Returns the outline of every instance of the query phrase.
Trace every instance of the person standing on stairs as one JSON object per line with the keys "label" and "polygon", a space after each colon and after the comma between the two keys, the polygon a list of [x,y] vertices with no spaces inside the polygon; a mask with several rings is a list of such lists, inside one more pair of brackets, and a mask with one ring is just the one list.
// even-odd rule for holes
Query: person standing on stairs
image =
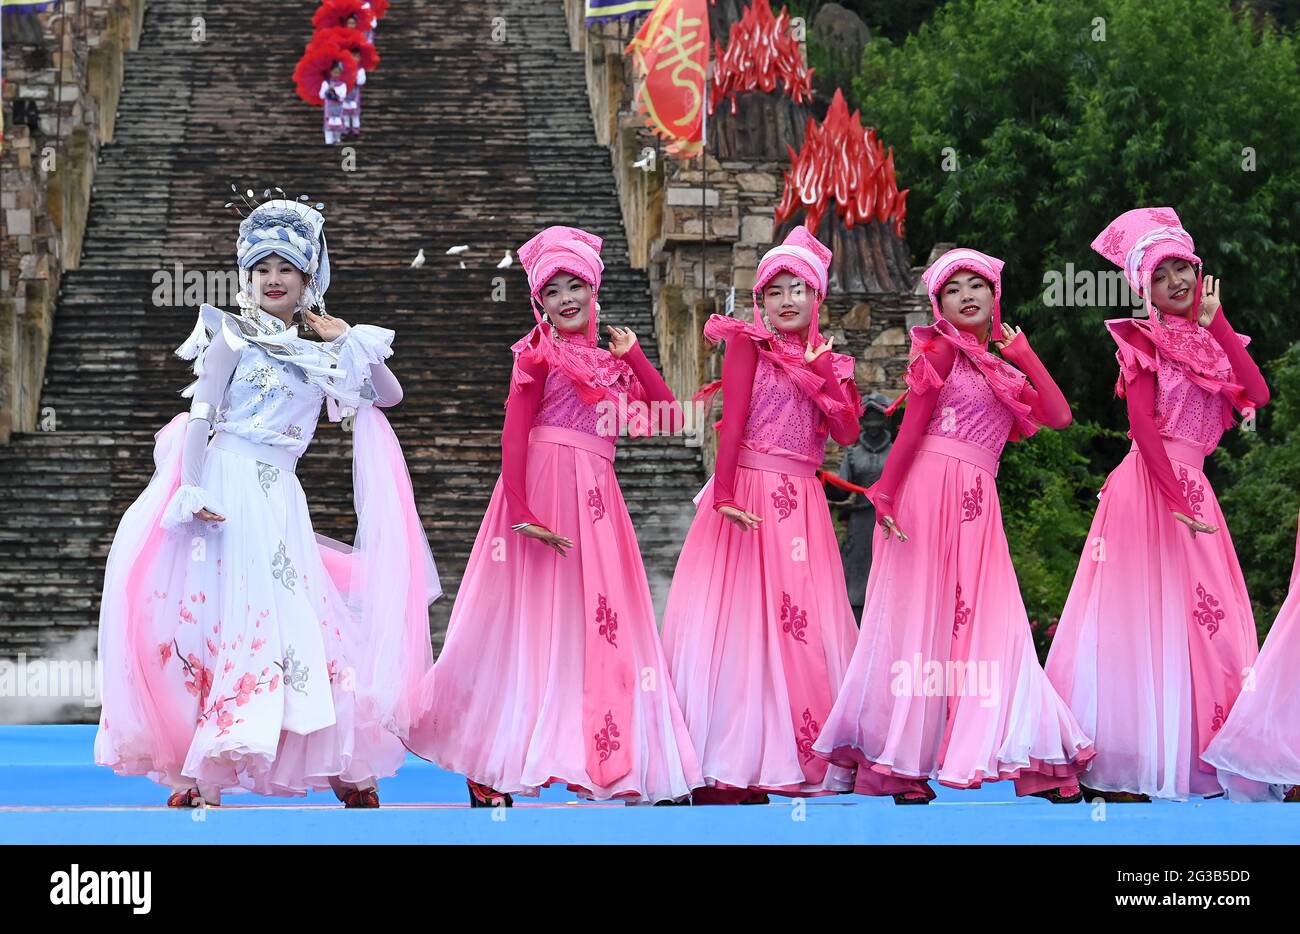
{"label": "person standing on stairs", "polygon": [[[351,136],[359,137],[361,125],[361,88],[366,82],[366,70],[358,62],[357,75],[352,87],[348,90],[342,101],[342,107],[343,127],[340,134],[344,137]],[[353,15],[346,20],[347,28],[356,30],[357,26],[357,17]],[[371,41],[372,37],[366,41]]]}
{"label": "person standing on stairs", "polygon": [[1132,209],[1114,219],[1094,240],[1091,248],[1121,268],[1130,287],[1143,298],[1149,317],[1112,319],[1104,323],[1117,345],[1117,396],[1126,400],[1132,448],[1106,480],[1067,601],[1061,614],[1046,665],[1048,676],[1095,741],[1097,754],[1082,780],[1086,794],[1117,802],[1214,797],[1226,791],[1204,753],[1229,716],[1259,651],[1254,615],[1236,552],[1203,464],[1234,420],[1233,409],[1249,414],[1269,402],[1269,387],[1245,347],[1249,339],[1234,331],[1221,304],[1219,280],[1205,276],[1193,240],[1171,207]]}
{"label": "person standing on stairs", "polygon": [[[94,760],[122,775],[145,775],[172,788],[170,807],[218,805],[225,790],[289,796],[330,787],[347,807],[378,807],[377,778],[394,775],[406,756],[403,744],[421,678],[432,664],[427,607],[442,591],[415,506],[402,450],[380,408],[400,403],[403,389],[384,361],[391,353],[392,330],[330,317],[323,306],[331,272],[321,213],[300,201],[274,199],[254,207],[240,225],[237,243],[241,312],[236,316],[206,304],[178,355],[194,361],[195,381],[181,393],[193,403],[156,435],[154,476],[119,524],[108,559],[100,614],[99,657],[103,668],[102,711]],[[354,548],[314,533],[295,467],[314,435],[323,400],[331,421],[350,419],[354,497],[359,522]],[[292,321],[298,312],[322,341],[302,339]]]}
{"label": "person standing on stairs", "polygon": [[875,503],[878,522],[859,638],[839,695],[813,750],[832,763],[857,766],[857,793],[893,797],[896,804],[927,804],[935,797],[928,781],[962,789],[1015,778],[1018,794],[1041,796],[1060,804],[1082,799],[1075,777],[1093,753],[1091,742],[1046,677],[1039,663],[1005,534],[995,477],[1005,443],[1033,435],[1041,425],[1064,429],[1072,420],[1069,404],[1019,330],[1002,324],[1000,312],[1002,260],[964,247],[946,252],[924,274],[935,324],[913,328],[905,417],[881,478],[866,494]]}
{"label": "person standing on stairs", "polygon": [[672,675],[707,785],[694,794],[696,804],[767,803],[769,792],[789,796],[828,795],[852,790],[853,770],[834,767],[814,756],[811,749],[849,663],[857,633],[825,493],[816,477],[828,435],[845,447],[856,442],[863,408],[854,379],[854,358],[831,351],[832,341],[822,341],[817,318],[827,290],[831,252],[801,225],[762,258],[755,277],[753,322],[713,314],[703,332],[711,342],[727,341],[721,380],[702,388],[696,399],[710,399],[720,388],[724,398],[715,474],[696,498],[697,510],[676,567],[666,607],[663,636]]}
{"label": "person standing on stairs", "polygon": [[[323,103],[323,130],[325,144],[337,144],[346,133],[349,125],[346,113],[347,101],[361,81],[362,69],[358,68],[358,77],[351,90],[343,79],[344,69],[343,63],[337,61],[331,68],[328,77],[322,83],[319,90],[319,95]],[[358,97],[358,124],[359,128],[359,95]]]}
{"label": "person standing on stairs", "polygon": [[514,363],[502,436],[502,469],[474,544],[450,619],[444,648],[422,687],[421,712],[407,743],[414,753],[467,777],[471,807],[512,806],[514,795],[538,796],[541,788],[559,782],[586,799],[662,803],[685,800],[702,779],[672,688],[656,628],[653,604],[636,538],[613,468],[616,439],[624,422],[631,436],[681,429],[681,408],[629,329],[609,327],[609,350],[597,346],[602,239],[580,229],[555,225],[542,231],[517,250],[527,278],[536,326],[512,347]]}

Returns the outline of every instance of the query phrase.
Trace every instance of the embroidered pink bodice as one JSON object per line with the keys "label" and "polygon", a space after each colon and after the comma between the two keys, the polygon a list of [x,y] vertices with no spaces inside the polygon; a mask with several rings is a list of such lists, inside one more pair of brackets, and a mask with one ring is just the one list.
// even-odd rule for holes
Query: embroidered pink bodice
{"label": "embroidered pink bodice", "polygon": [[599,437],[611,443],[617,443],[620,425],[636,431],[639,416],[650,420],[644,429],[670,433],[680,427],[681,415],[673,394],[637,343],[621,357],[631,374],[617,385],[625,386],[621,402],[604,399],[591,403],[582,399],[572,378],[559,367],[552,367],[543,361],[517,355],[515,367],[527,375],[526,381],[512,380],[502,438],[502,480],[512,526],[522,523],[542,525],[527,506],[526,493],[528,435],[533,427],[546,426],[569,429]]}
{"label": "embroidered pink bodice", "polygon": [[780,455],[807,462],[816,466],[821,464],[829,431],[828,420],[812,399],[766,359],[759,358],[756,366],[748,413],[741,439],[741,445],[756,452]]}
{"label": "embroidered pink bodice", "polygon": [[1162,437],[1190,442],[1201,447],[1204,453],[1210,453],[1217,447],[1224,432],[1225,417],[1230,409],[1230,404],[1221,392],[1207,390],[1188,379],[1185,367],[1177,362],[1160,357],[1156,376],[1157,390],[1155,405],[1156,427]]}
{"label": "embroidered pink bodice", "polygon": [[951,370],[940,391],[924,434],[965,441],[982,447],[999,457],[1010,434],[1014,419],[1013,413],[994,393],[988,382],[964,354],[957,354]]}
{"label": "embroidered pink bodice", "polygon": [[1166,316],[1156,320],[1116,319],[1105,323],[1116,343],[1120,373],[1115,392],[1126,400],[1130,423],[1129,435],[1136,442],[1141,457],[1169,510],[1196,517],[1197,511],[1186,495],[1186,485],[1177,479],[1162,440],[1184,441],[1198,447],[1204,456],[1213,452],[1232,419],[1232,408],[1257,408],[1269,402],[1269,390],[1258,368],[1245,349],[1248,338],[1235,334],[1221,306],[1208,327],[1202,328],[1196,320]]}

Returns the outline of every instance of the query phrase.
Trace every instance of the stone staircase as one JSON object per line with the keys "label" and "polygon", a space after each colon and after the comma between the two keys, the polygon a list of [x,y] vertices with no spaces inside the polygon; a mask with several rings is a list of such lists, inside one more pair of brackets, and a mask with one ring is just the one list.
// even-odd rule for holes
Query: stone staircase
{"label": "stone staircase", "polygon": [[[509,345],[532,325],[522,268],[496,269],[498,260],[548,223],[577,223],[605,237],[604,321],[633,327],[652,360],[658,359],[646,276],[630,268],[607,151],[594,141],[580,55],[569,51],[561,3],[497,0],[469,8],[436,0],[395,2],[376,34],[382,61],[364,91],[363,136],[351,151],[322,144],[320,112],[295,98],[290,73],[310,33],[311,1],[282,0],[253,9],[237,0],[168,0],[150,4],[139,50],[129,56],[115,139],[101,155],[80,267],[64,275],[41,401],[47,430],[17,435],[0,453],[0,656],[46,655],[96,626],[104,562],[116,522],[152,474],[152,435],[187,404],[177,393],[190,381],[186,363],[170,354],[191,329],[197,308],[154,303],[155,273],[230,270],[237,218],[223,207],[232,183],[258,191],[273,185],[324,203],[333,273],[328,310],[352,322],[375,323],[397,331],[392,368],[404,385],[405,401],[388,414],[406,452],[421,515],[448,594],[430,613],[437,645],[499,466],[499,435],[510,366]],[[624,441],[617,465],[660,608],[703,475],[698,450],[670,438]],[[318,532],[348,541],[353,534],[349,438],[322,418],[315,443],[299,467]],[[493,302],[494,278],[505,280],[506,301]],[[422,269],[407,268],[420,247],[428,258]],[[471,246],[460,258],[443,255],[455,243]],[[198,16],[206,30],[205,42],[193,41]]]}

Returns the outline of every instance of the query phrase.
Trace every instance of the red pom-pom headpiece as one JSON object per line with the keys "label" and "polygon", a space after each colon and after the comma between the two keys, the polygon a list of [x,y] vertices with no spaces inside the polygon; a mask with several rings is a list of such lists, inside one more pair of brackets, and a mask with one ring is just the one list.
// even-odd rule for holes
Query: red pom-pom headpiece
{"label": "red pom-pom headpiece", "polygon": [[340,79],[350,88],[355,86],[357,75],[357,60],[351,52],[337,45],[313,42],[307,48],[295,69],[293,75],[298,95],[305,101],[314,105],[321,105],[320,89],[323,82],[330,77],[330,72],[336,63],[344,66]]}
{"label": "red pom-pom headpiece", "polygon": [[[312,23],[316,29],[347,27],[347,18],[355,16],[357,20],[356,28],[364,31],[373,30],[377,19],[383,15],[377,11],[376,0],[370,0],[370,10],[365,9],[366,0],[324,0],[313,16]],[[385,11],[388,5],[384,3]]]}

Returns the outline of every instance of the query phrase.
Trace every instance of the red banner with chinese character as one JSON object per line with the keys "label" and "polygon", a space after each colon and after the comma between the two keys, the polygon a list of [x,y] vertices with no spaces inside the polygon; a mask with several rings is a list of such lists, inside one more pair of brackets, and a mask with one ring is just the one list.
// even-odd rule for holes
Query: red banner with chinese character
{"label": "red banner with chinese character", "polygon": [[667,153],[684,158],[698,156],[703,150],[707,71],[710,41],[707,0],[660,0],[628,47],[644,77],[637,95],[637,103],[653,131],[663,139]]}

